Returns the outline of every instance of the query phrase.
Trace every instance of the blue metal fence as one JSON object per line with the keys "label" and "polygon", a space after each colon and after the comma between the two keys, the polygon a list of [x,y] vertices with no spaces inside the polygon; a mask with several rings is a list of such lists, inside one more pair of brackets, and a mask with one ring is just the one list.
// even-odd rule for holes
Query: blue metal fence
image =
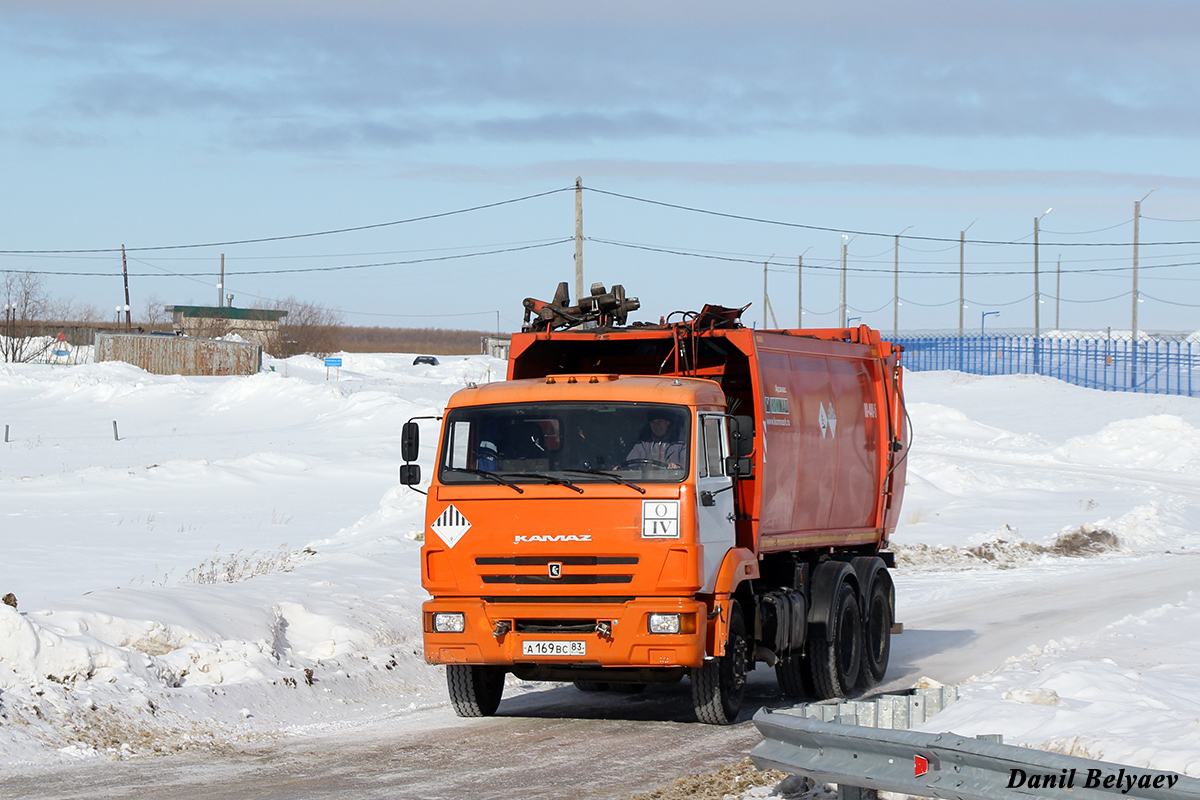
{"label": "blue metal fence", "polygon": [[1124,391],[1200,396],[1200,344],[1189,341],[1146,340],[1137,342],[1100,338],[1035,338],[1031,336],[966,336],[898,337],[894,341],[906,348],[901,361],[910,370],[953,370],[980,375],[1041,374],[1081,386],[1110,391]]}

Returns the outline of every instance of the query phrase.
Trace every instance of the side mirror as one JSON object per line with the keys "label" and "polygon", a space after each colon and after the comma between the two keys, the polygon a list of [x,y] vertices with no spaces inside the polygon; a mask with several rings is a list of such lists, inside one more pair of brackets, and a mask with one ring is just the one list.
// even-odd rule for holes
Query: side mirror
{"label": "side mirror", "polygon": [[412,486],[419,484],[421,480],[421,472],[419,464],[403,464],[399,470],[399,481],[401,485]]}
{"label": "side mirror", "polygon": [[417,460],[419,448],[419,431],[417,423],[413,421],[408,421],[402,426],[401,447],[401,458],[406,462],[412,462]]}
{"label": "side mirror", "polygon": [[731,477],[744,478],[752,476],[752,459],[748,456],[730,456],[725,459],[724,466],[725,475]]}

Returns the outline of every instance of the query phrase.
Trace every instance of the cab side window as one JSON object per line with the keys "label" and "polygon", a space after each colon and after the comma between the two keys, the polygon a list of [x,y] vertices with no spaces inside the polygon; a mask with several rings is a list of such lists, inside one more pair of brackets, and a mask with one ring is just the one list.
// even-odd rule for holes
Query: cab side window
{"label": "cab side window", "polygon": [[709,416],[702,418],[702,434],[700,438],[701,446],[698,459],[700,472],[698,477],[718,477],[724,474],[723,462],[726,452],[724,429],[724,421],[722,417]]}

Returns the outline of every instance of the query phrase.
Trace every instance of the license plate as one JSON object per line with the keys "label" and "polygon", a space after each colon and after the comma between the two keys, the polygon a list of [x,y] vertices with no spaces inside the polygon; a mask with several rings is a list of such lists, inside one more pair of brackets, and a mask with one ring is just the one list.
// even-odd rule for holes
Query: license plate
{"label": "license plate", "polygon": [[526,640],[522,642],[523,655],[528,656],[586,656],[586,641],[548,641]]}

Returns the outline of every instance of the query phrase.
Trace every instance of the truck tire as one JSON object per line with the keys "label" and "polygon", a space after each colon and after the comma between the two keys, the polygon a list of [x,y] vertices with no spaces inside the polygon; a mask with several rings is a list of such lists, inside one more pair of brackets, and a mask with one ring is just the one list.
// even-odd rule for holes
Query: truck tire
{"label": "truck tire", "polygon": [[730,605],[728,635],[724,656],[706,660],[702,666],[691,670],[693,707],[698,721],[709,724],[724,725],[733,723],[740,712],[745,689],[749,647],[745,634],[745,626],[739,604],[734,600]]}
{"label": "truck tire", "polygon": [[815,695],[807,659],[800,649],[783,654],[777,662],[775,667],[777,682],[783,696],[791,698],[809,698]]}
{"label": "truck tire", "polygon": [[505,671],[502,667],[492,666],[452,664],[447,666],[447,680],[450,698],[457,715],[461,717],[484,717],[493,715],[497,709],[503,694]]}
{"label": "truck tire", "polygon": [[820,699],[843,697],[853,690],[857,682],[861,665],[863,644],[861,615],[855,590],[849,583],[843,582],[838,585],[833,601],[831,620],[826,638],[811,638],[806,648],[815,698]]}
{"label": "truck tire", "polygon": [[885,575],[879,575],[873,583],[864,608],[862,661],[857,685],[862,688],[871,688],[882,681],[887,670],[890,656],[890,639],[893,620],[890,586],[890,582]]}

